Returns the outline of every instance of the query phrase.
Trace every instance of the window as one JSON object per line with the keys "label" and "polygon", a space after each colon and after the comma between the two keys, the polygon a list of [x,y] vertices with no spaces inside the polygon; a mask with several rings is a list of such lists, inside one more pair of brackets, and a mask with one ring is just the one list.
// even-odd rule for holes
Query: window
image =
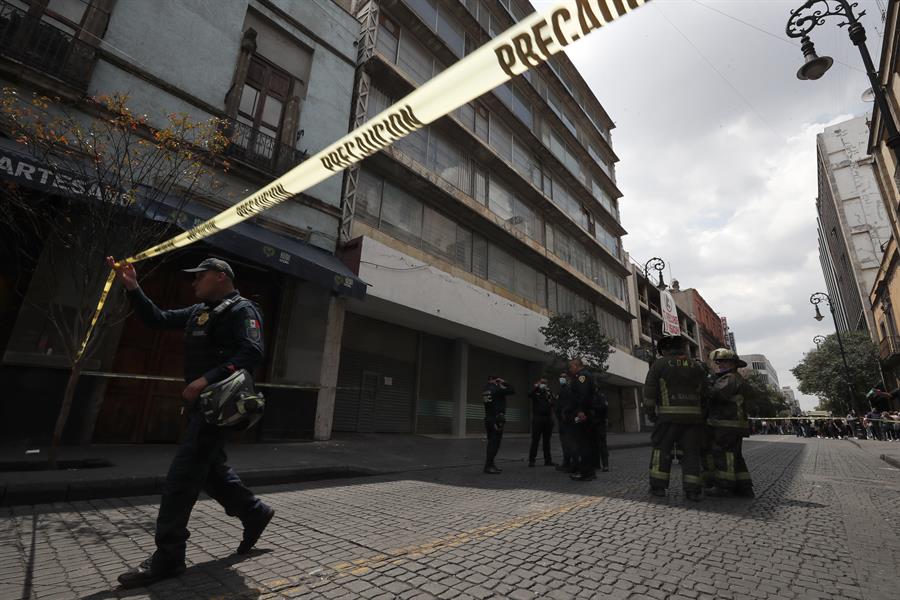
{"label": "window", "polygon": [[400,39],[397,65],[409,75],[416,82],[422,84],[429,80],[433,74],[433,58],[429,51],[410,35],[402,35]]}
{"label": "window", "polygon": [[475,127],[474,131],[477,136],[487,143],[489,135],[489,120],[488,111],[481,104],[475,104]]}
{"label": "window", "polygon": [[524,93],[517,88],[519,87],[513,89],[512,104],[512,111],[529,127],[533,127],[533,122],[531,106]]}
{"label": "window", "polygon": [[491,210],[505,220],[507,220],[513,217],[513,198],[511,193],[505,185],[497,177],[491,177],[489,183],[489,200],[488,205]]}
{"label": "window", "polygon": [[515,265],[516,261],[511,254],[491,243],[488,250],[488,280],[509,290],[514,290],[515,271]]}
{"label": "window", "polygon": [[386,57],[392,63],[396,63],[399,46],[400,30],[399,25],[384,14],[384,12],[380,12],[379,17],[379,30],[377,35],[376,50]]}
{"label": "window", "polygon": [[474,190],[473,197],[483,205],[487,205],[488,195],[488,181],[489,179],[486,171],[478,165],[473,165],[473,178]]}
{"label": "window", "polygon": [[378,225],[380,214],[383,183],[383,179],[372,174],[365,170],[360,170],[357,182],[355,214],[365,221],[376,226]]}
{"label": "window", "polygon": [[437,21],[436,32],[441,39],[445,41],[450,49],[459,57],[465,56],[466,51],[464,30],[459,24],[454,17],[448,14],[445,6],[440,6],[437,16]]}
{"label": "window", "polygon": [[512,160],[512,132],[496,118],[490,118],[490,146],[494,149],[504,158],[510,163]]}
{"label": "window", "polygon": [[238,122],[245,124],[252,130],[248,137],[240,137],[234,141],[254,154],[266,158],[272,158],[275,152],[285,106],[291,93],[292,79],[288,74],[260,57],[252,56],[241,95],[237,117]]}
{"label": "window", "polygon": [[423,205],[408,193],[385,181],[382,203],[381,227],[399,239],[414,243],[421,237],[422,227]]}

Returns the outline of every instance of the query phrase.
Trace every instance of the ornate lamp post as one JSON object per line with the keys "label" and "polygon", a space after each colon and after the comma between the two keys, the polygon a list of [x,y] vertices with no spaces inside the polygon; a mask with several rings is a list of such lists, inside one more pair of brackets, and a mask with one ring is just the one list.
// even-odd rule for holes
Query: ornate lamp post
{"label": "ornate lamp post", "polygon": [[848,399],[846,408],[848,412],[854,409],[854,395],[851,381],[849,368],[835,314],[835,309],[833,305],[832,300],[828,294],[823,292],[815,292],[810,297],[810,302],[815,308],[815,313],[814,318],[818,321],[822,321],[824,317],[821,312],[819,306],[822,301],[826,302],[831,313],[844,368],[844,375],[845,383],[847,387]]}
{"label": "ornate lamp post", "polygon": [[666,289],[667,286],[663,278],[663,272],[666,267],[666,263],[661,258],[653,257],[644,264],[644,273],[648,283],[650,279],[649,273],[650,269],[658,271],[658,282],[656,286],[658,290],[662,291]]}
{"label": "ornate lamp post", "polygon": [[826,56],[820,57],[816,54],[813,42],[809,39],[809,33],[816,27],[823,24],[827,17],[838,17],[844,20],[837,25],[841,27],[848,26],[848,34],[851,41],[859,49],[871,86],[874,97],[877,103],[888,134],[887,145],[892,149],[897,163],[900,158],[900,135],[884,91],[866,44],[866,32],[859,19],[867,13],[864,9],[855,15],[854,10],[859,4],[845,0],[808,0],[791,12],[786,28],[787,37],[800,39],[805,61],[796,74],[800,80],[817,80],[833,65],[833,59]]}
{"label": "ornate lamp post", "polygon": [[825,336],[819,335],[815,335],[812,341],[815,343],[817,350],[820,349],[821,344],[825,342],[826,340]]}

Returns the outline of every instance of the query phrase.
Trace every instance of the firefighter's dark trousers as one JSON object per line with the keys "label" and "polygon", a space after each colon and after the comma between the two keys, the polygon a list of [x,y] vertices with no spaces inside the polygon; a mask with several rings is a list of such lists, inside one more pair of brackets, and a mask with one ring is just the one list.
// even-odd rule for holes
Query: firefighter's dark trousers
{"label": "firefighter's dark trousers", "polygon": [[656,424],[651,437],[652,449],[649,474],[651,489],[668,489],[672,462],[672,446],[677,443],[684,453],[680,461],[682,468],[682,483],[684,490],[693,492],[701,490],[700,466],[700,448],[703,425],[666,422],[661,422]]}
{"label": "firefighter's dark trousers", "polygon": [[752,479],[742,454],[742,447],[743,431],[735,429],[713,428],[713,437],[712,452],[715,471],[714,477],[716,485],[721,488],[732,491],[747,491],[752,490]]}

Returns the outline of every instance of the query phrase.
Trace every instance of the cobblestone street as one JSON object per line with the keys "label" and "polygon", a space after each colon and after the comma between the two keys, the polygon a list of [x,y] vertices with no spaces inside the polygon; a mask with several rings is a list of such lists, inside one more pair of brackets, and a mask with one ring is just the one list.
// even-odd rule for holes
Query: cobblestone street
{"label": "cobblestone street", "polygon": [[395,475],[259,488],[255,491],[276,508],[277,515],[252,555],[240,558],[231,555],[241,537],[240,522],[226,517],[215,502],[202,498],[192,516],[187,571],[182,577],[139,590],[117,591],[116,576],[152,552],[156,496],[4,508],[0,546],[0,598],[153,598],[157,599],[356,598],[492,598],[735,599],[744,598],[881,600],[896,597],[900,584],[900,474],[862,442],[772,436],[747,442],[745,449],[758,494],[756,500],[710,499],[690,504],[681,495],[678,468],[673,475],[673,489],[667,499],[651,498],[646,492],[647,447],[612,452],[613,469],[589,483],[576,483],[550,468],[528,468],[524,462],[506,462],[502,476],[487,476],[469,467],[419,471]]}

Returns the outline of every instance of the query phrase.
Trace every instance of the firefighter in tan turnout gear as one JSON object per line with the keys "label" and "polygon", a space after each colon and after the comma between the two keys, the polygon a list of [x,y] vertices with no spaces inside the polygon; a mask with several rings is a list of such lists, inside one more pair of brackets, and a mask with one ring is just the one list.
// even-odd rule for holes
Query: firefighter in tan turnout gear
{"label": "firefighter in tan turnout gear", "polygon": [[724,496],[737,495],[747,497],[754,497],[751,476],[742,455],[742,439],[750,434],[745,404],[753,390],[737,369],[748,365],[734,351],[724,348],[719,348],[710,353],[710,359],[715,367],[715,377],[710,390],[708,404],[708,424],[711,430],[715,487],[707,490],[707,494],[713,496]]}
{"label": "firefighter in tan turnout gear", "polygon": [[703,364],[687,355],[683,339],[675,336],[662,338],[658,343],[658,349],[662,355],[650,367],[643,390],[645,413],[655,424],[651,440],[653,445],[650,467],[650,490],[653,495],[664,496],[669,485],[673,445],[677,443],[684,453],[682,460],[682,481],[686,498],[699,501],[701,494],[700,459],[700,447],[704,424],[703,403],[707,379],[707,370]]}

